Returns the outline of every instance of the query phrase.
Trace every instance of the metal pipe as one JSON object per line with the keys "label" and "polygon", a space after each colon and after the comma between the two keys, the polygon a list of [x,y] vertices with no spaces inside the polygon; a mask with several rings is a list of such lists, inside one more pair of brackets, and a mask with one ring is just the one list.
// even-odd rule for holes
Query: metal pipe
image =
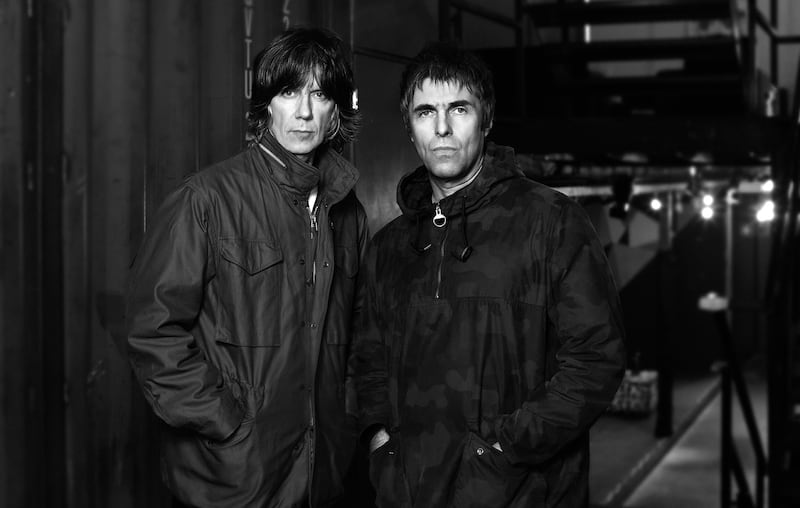
{"label": "metal pipe", "polygon": [[526,96],[527,89],[526,84],[525,47],[524,34],[523,29],[525,20],[522,5],[522,0],[515,0],[514,6],[515,12],[515,55],[517,98],[518,109],[521,113],[520,116],[527,117]]}
{"label": "metal pipe", "polygon": [[731,400],[731,382],[729,370],[730,366],[726,363],[721,366],[721,424],[720,445],[721,449],[720,486],[720,504],[721,508],[730,508],[731,504],[731,444],[732,439],[731,422],[732,415]]}
{"label": "metal pipe", "polygon": [[731,380],[736,391],[748,432],[751,444],[753,448],[756,461],[757,474],[756,478],[757,486],[757,492],[763,492],[763,470],[766,462],[766,458],[753,408],[740,363],[734,347],[732,334],[726,318],[722,313],[717,313],[717,324],[721,340],[727,368],[726,372]]}

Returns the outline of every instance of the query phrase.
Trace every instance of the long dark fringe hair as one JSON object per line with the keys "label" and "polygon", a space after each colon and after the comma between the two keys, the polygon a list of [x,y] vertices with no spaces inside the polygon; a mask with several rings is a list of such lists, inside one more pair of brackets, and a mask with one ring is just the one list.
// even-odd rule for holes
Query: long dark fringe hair
{"label": "long dark fringe hair", "polygon": [[354,106],[354,82],[351,68],[339,37],[330,31],[322,29],[297,27],[290,29],[276,39],[255,57],[251,99],[248,116],[248,144],[257,143],[266,132],[269,124],[268,106],[274,96],[284,90],[300,88],[304,85],[310,73],[315,77],[322,90],[335,102],[337,118],[330,124],[336,126],[328,136],[327,142],[340,153],[345,144],[354,140],[360,125],[360,113]]}

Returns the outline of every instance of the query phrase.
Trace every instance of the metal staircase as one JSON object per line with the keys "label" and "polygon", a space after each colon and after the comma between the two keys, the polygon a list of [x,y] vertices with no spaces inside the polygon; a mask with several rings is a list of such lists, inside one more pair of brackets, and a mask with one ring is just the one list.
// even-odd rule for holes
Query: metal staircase
{"label": "metal staircase", "polygon": [[[553,1],[515,0],[514,17],[492,20],[514,28],[518,42],[517,47],[479,49],[494,71],[498,98],[494,136],[531,154],[569,153],[574,160],[607,162],[610,155],[632,152],[646,154],[648,163],[661,164],[686,163],[699,153],[719,164],[751,164],[771,155],[775,142],[786,127],[776,108],[771,76],[755,67],[755,48],[759,27],[767,32],[773,51],[776,44],[796,41],[778,36],[763,15],[737,12],[734,0],[633,0]],[[668,27],[677,23],[715,26],[696,35],[661,37],[641,37],[641,27]],[[449,12],[482,15],[467,2],[449,1]],[[610,63],[636,70],[623,74],[609,73]],[[773,61],[772,75],[778,73]]]}
{"label": "metal staircase", "polygon": [[[800,44],[800,37],[777,34],[778,0],[770,0],[768,17],[758,7],[756,0],[595,0],[510,0],[504,15],[471,1],[439,0],[440,40],[460,39],[465,13],[512,29],[515,46],[477,48],[496,75],[497,113],[491,137],[524,153],[553,161],[556,170],[540,175],[543,181],[607,184],[614,171],[582,172],[574,168],[618,167],[626,162],[626,154],[636,153],[639,172],[652,180],[672,180],[690,165],[699,174],[692,178],[747,177],[747,167],[767,165],[776,185],[773,195],[776,206],[768,288],[763,304],[770,325],[767,343],[769,394],[768,498],[770,506],[800,506],[800,357],[800,223],[800,71],[796,81],[793,107],[789,107],[786,90],[779,90],[777,50],[787,44]],[[633,28],[644,23],[653,28],[662,24],[682,24],[700,28],[667,37],[644,37]],[[756,48],[767,47],[768,63],[765,70],[757,66]],[[637,72],[613,74],[609,62],[632,68]]]}
{"label": "metal staircase", "polygon": [[797,266],[800,255],[800,226],[798,219],[800,208],[800,94],[800,69],[798,69],[795,90],[795,102],[791,115],[794,121],[786,152],[779,163],[784,170],[779,175],[778,192],[774,193],[777,209],[781,210],[773,229],[773,246],[766,292],[766,306],[769,319],[769,338],[768,345],[769,371],[768,413],[770,498],[770,506],[800,506],[800,391],[800,271]]}
{"label": "metal staircase", "polygon": [[[638,0],[609,0],[591,3],[565,2],[543,4],[526,2],[524,12],[537,31],[551,29],[561,34],[559,40],[526,47],[526,66],[530,94],[548,100],[530,100],[528,115],[587,116],[650,114],[663,115],[717,113],[723,112],[740,113],[744,110],[743,92],[746,86],[741,68],[741,40],[733,24],[729,34],[686,37],[642,38],[627,34],[634,25],[693,21],[732,20],[728,0]],[[651,67],[655,64],[671,64],[670,68],[624,76],[614,76],[598,70],[599,63],[646,61]],[[495,65],[499,83],[507,82],[509,66]],[[497,112],[513,114],[514,104],[500,100]],[[592,36],[592,30],[603,30],[607,35],[609,26],[613,26],[613,38]],[[487,55],[490,62],[502,62],[500,50]]]}

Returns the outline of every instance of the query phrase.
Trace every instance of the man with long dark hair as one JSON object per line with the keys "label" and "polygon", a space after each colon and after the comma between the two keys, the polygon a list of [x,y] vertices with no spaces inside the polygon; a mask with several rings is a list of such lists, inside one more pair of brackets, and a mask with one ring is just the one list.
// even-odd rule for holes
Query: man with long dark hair
{"label": "man with long dark hair", "polygon": [[216,507],[331,507],[343,493],[342,480],[352,459],[355,435],[353,401],[346,375],[355,280],[367,236],[365,211],[353,192],[358,173],[337,151],[355,136],[359,117],[353,106],[354,87],[351,70],[338,37],[319,29],[292,29],[272,42],[255,60],[247,150],[194,174],[166,198],[144,240],[133,267],[127,307],[129,358],[147,400],[164,424],[162,476],[179,506]]}

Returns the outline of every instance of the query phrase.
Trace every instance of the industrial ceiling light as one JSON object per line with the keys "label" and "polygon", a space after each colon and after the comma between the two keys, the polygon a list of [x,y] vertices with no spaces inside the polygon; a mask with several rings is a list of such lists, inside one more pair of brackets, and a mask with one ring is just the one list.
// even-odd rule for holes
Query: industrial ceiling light
{"label": "industrial ceiling light", "polygon": [[659,211],[663,207],[663,203],[661,201],[658,197],[653,197],[650,202],[650,208],[654,211]]}
{"label": "industrial ceiling light", "polygon": [[756,220],[761,223],[768,222],[772,221],[775,218],[774,203],[772,200],[766,200],[759,209],[756,214]]}

